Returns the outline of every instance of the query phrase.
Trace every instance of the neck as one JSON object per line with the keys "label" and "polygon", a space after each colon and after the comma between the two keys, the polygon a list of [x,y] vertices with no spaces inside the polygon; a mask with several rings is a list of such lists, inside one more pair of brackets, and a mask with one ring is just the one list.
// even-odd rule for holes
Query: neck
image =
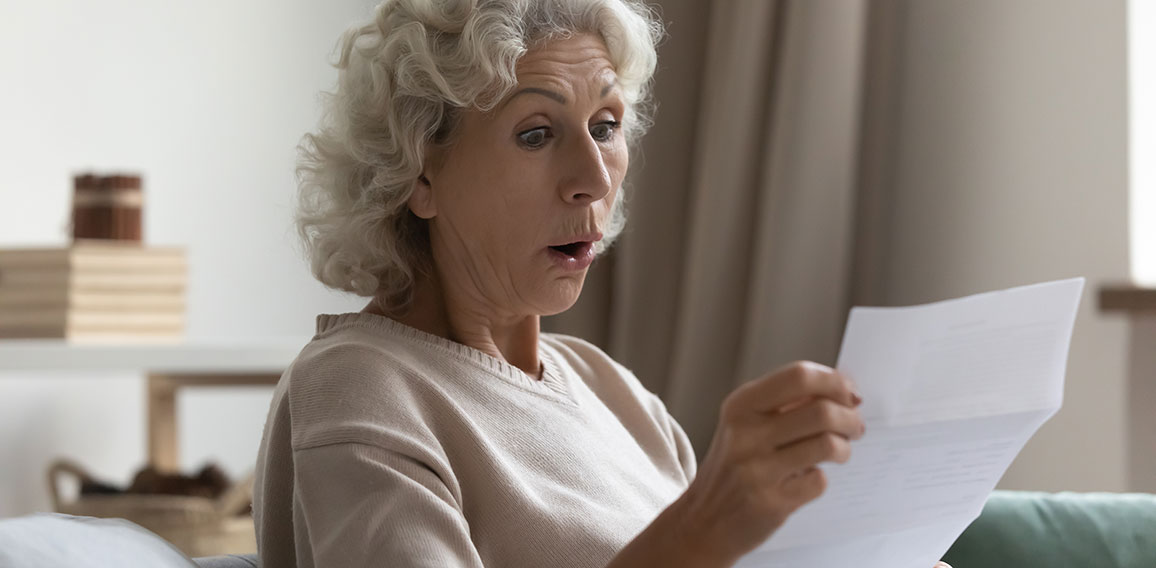
{"label": "neck", "polygon": [[420,276],[415,283],[413,299],[409,309],[403,312],[384,309],[380,298],[376,298],[361,311],[385,316],[417,329],[479,350],[519,368],[532,378],[541,379],[541,368],[538,353],[538,342],[540,330],[540,319],[539,315],[502,316],[486,310],[487,306],[471,305],[448,295],[435,277]]}

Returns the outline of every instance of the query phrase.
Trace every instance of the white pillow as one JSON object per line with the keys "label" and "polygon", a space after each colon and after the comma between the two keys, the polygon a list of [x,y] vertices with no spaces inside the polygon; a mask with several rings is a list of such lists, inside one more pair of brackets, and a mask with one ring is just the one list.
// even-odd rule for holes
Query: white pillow
{"label": "white pillow", "polygon": [[26,516],[0,520],[0,568],[136,568],[196,568],[196,564],[171,544],[148,530],[124,519],[107,519],[50,513],[38,513]]}

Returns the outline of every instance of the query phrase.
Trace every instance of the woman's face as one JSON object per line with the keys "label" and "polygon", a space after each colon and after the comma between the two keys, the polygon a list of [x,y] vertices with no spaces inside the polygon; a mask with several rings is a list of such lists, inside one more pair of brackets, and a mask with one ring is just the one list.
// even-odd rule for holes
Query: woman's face
{"label": "woman's face", "polygon": [[429,185],[419,182],[409,205],[415,214],[430,220],[431,247],[444,292],[473,306],[486,306],[508,316],[556,314],[571,307],[578,298],[593,252],[593,241],[600,239],[612,205],[628,168],[628,151],[620,126],[626,106],[605,46],[598,36],[584,34],[549,43],[528,52],[517,64],[518,86],[490,112],[465,111],[448,148],[434,161],[438,166],[424,172]]}

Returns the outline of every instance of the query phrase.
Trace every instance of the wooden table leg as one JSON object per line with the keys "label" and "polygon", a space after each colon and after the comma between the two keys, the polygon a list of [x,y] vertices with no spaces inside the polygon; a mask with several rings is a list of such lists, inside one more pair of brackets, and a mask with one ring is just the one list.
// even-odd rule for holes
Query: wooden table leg
{"label": "wooden table leg", "polygon": [[1149,493],[1156,492],[1156,415],[1153,411],[1156,399],[1156,353],[1152,348],[1156,339],[1156,312],[1133,315],[1130,319],[1130,349],[1128,399],[1128,436],[1129,480],[1128,491]]}
{"label": "wooden table leg", "polygon": [[148,462],[160,471],[175,473],[179,471],[179,449],[177,427],[176,393],[180,388],[191,386],[252,386],[275,385],[281,374],[267,373],[239,374],[191,374],[147,373],[147,398]]}
{"label": "wooden table leg", "polygon": [[151,465],[164,472],[175,472],[179,470],[179,459],[178,440],[176,428],[176,397],[177,383],[169,375],[149,373],[147,377],[147,416],[148,460]]}

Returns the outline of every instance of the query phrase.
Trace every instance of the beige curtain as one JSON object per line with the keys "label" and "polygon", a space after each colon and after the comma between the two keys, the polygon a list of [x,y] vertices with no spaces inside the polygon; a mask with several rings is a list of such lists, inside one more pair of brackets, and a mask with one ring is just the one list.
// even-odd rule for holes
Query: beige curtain
{"label": "beige curtain", "polygon": [[[629,225],[618,247],[593,265],[579,303],[566,313],[544,320],[544,329],[581,336],[602,346],[662,398],[689,435],[701,458],[709,446],[722,400],[737,386],[796,359],[808,359],[834,365],[850,302],[870,302],[879,283],[871,279],[879,263],[874,227],[885,221],[880,199],[872,192],[885,176],[878,167],[861,167],[861,156],[877,137],[861,111],[875,93],[863,70],[871,64],[868,37],[873,8],[865,2],[838,0],[664,0],[660,4],[670,37],[661,49],[655,88],[659,106],[655,125],[644,142],[642,161],[632,164]],[[874,149],[866,151],[873,164],[880,164]]]}

